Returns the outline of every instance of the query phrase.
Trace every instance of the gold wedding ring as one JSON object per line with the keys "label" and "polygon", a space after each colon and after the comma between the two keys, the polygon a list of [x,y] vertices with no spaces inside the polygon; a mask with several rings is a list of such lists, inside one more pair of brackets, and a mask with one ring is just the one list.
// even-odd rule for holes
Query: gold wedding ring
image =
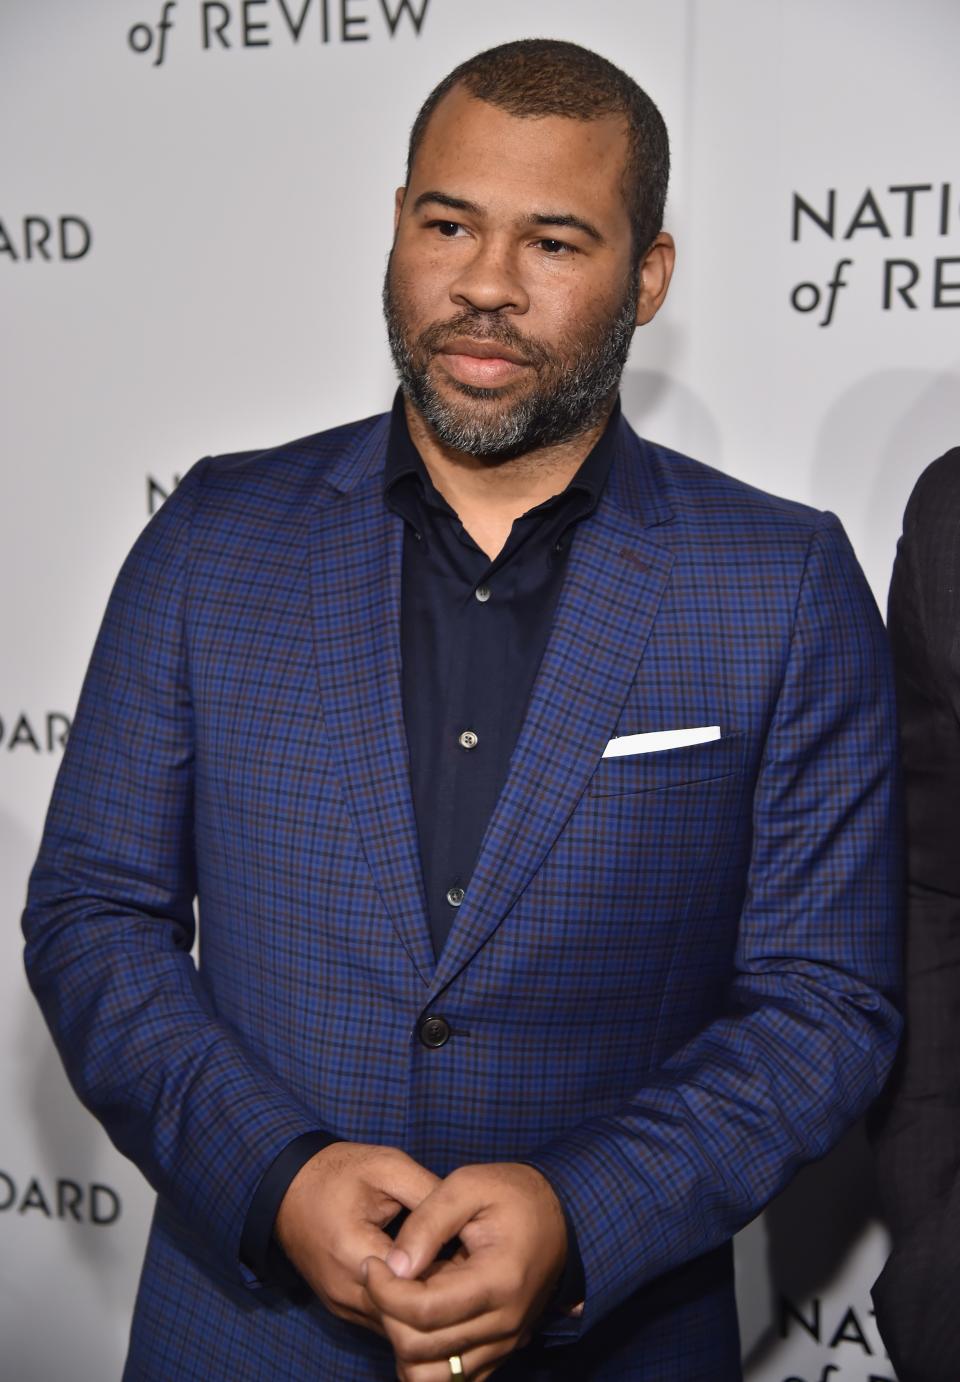
{"label": "gold wedding ring", "polygon": [[459,1355],[453,1355],[448,1358],[451,1378],[465,1376],[464,1372],[462,1360]]}

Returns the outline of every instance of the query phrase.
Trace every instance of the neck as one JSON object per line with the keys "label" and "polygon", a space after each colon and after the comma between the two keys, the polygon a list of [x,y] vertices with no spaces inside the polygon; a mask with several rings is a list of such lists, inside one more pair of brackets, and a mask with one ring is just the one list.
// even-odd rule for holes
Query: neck
{"label": "neck", "polygon": [[406,396],[404,400],[408,430],[435,487],[458,516],[471,537],[492,560],[501,551],[516,518],[564,490],[603,433],[615,404],[615,394],[601,419],[583,433],[555,446],[545,447],[495,464],[444,445]]}

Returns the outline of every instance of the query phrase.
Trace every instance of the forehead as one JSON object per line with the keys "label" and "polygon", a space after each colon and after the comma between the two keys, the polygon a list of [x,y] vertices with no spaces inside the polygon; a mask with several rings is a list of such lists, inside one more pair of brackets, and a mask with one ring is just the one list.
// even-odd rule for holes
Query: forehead
{"label": "forehead", "polygon": [[409,190],[416,195],[426,187],[472,200],[486,207],[508,206],[525,210],[562,201],[592,208],[592,212],[629,223],[622,193],[628,150],[627,122],[619,115],[582,120],[558,116],[520,117],[471,96],[464,87],[456,87],[443,98],[431,116],[413,164]]}

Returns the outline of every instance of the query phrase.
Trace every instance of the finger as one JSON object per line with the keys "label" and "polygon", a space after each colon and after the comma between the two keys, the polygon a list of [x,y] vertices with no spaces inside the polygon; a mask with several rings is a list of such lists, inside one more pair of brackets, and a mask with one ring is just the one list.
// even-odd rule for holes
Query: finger
{"label": "finger", "polygon": [[379,1189],[387,1194],[409,1210],[414,1210],[442,1183],[441,1178],[404,1153],[390,1148],[390,1155],[385,1157],[372,1168],[370,1177]]}
{"label": "finger", "polygon": [[386,1329],[379,1312],[370,1299],[362,1285],[355,1284],[344,1272],[337,1276],[335,1288],[331,1291],[319,1280],[313,1281],[307,1278],[308,1283],[321,1304],[332,1314],[353,1324],[360,1325],[386,1337]]}
{"label": "finger", "polygon": [[429,1333],[422,1333],[388,1316],[381,1316],[381,1321],[396,1357],[407,1365],[424,1364],[441,1361],[456,1353],[474,1352],[480,1349],[495,1347],[504,1352],[516,1347],[521,1337],[515,1318],[507,1319],[505,1312],[497,1312],[463,1324]]}
{"label": "finger", "polygon": [[453,1325],[431,1330],[418,1328],[385,1312],[379,1314],[397,1357],[408,1363],[440,1360],[458,1352],[498,1343],[509,1347],[515,1345],[520,1335],[523,1322],[521,1313],[512,1303],[497,1310],[483,1313],[471,1319],[459,1321]]}
{"label": "finger", "polygon": [[420,1279],[427,1279],[432,1275],[444,1269],[450,1264],[461,1265],[468,1260],[469,1254],[462,1245],[458,1245],[454,1252],[437,1259],[422,1271]]}
{"label": "finger", "polygon": [[470,1349],[446,1356],[441,1360],[428,1363],[406,1363],[397,1359],[397,1376],[401,1382],[451,1382],[451,1378],[461,1376],[452,1372],[449,1357],[454,1356],[461,1360],[463,1382],[483,1382],[500,1366],[514,1349],[508,1345],[492,1345],[475,1349]]}
{"label": "finger", "polygon": [[352,1227],[348,1237],[344,1240],[339,1256],[347,1267],[353,1280],[362,1285],[365,1281],[363,1265],[366,1260],[371,1257],[384,1261],[393,1247],[393,1241],[386,1233],[372,1225],[359,1224]]}
{"label": "finger", "polygon": [[453,1239],[486,1202],[470,1178],[454,1172],[431,1191],[413,1211],[402,1226],[395,1241],[393,1254],[388,1256],[389,1265],[398,1275],[418,1277],[429,1263],[434,1260],[444,1244]]}
{"label": "finger", "polygon": [[470,1321],[488,1315],[500,1305],[493,1263],[478,1262],[476,1255],[463,1263],[447,1262],[443,1269],[432,1272],[424,1278],[406,1279],[395,1276],[387,1264],[372,1256],[365,1264],[367,1292],[374,1306],[381,1314],[423,1334],[456,1326],[461,1327]]}
{"label": "finger", "polygon": [[343,1318],[375,1328],[382,1335],[385,1331],[380,1322],[380,1311],[366,1292],[364,1264],[370,1257],[381,1262],[393,1244],[388,1236],[366,1226],[357,1226],[339,1246],[334,1261],[332,1275],[329,1270],[324,1273],[326,1280],[308,1278],[308,1283],[331,1312]]}
{"label": "finger", "polygon": [[387,1331],[378,1316],[352,1309],[345,1306],[334,1307],[327,1305],[330,1313],[347,1322],[362,1327],[387,1339]]}

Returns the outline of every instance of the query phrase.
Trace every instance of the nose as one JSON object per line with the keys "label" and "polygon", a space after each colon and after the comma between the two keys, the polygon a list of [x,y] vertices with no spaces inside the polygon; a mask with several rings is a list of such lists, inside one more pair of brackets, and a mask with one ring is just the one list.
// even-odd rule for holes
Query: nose
{"label": "nose", "polygon": [[450,298],[458,306],[484,312],[507,311],[520,315],[529,311],[530,301],[520,273],[515,252],[507,245],[491,238],[486,241],[478,240],[475,250],[450,286]]}

